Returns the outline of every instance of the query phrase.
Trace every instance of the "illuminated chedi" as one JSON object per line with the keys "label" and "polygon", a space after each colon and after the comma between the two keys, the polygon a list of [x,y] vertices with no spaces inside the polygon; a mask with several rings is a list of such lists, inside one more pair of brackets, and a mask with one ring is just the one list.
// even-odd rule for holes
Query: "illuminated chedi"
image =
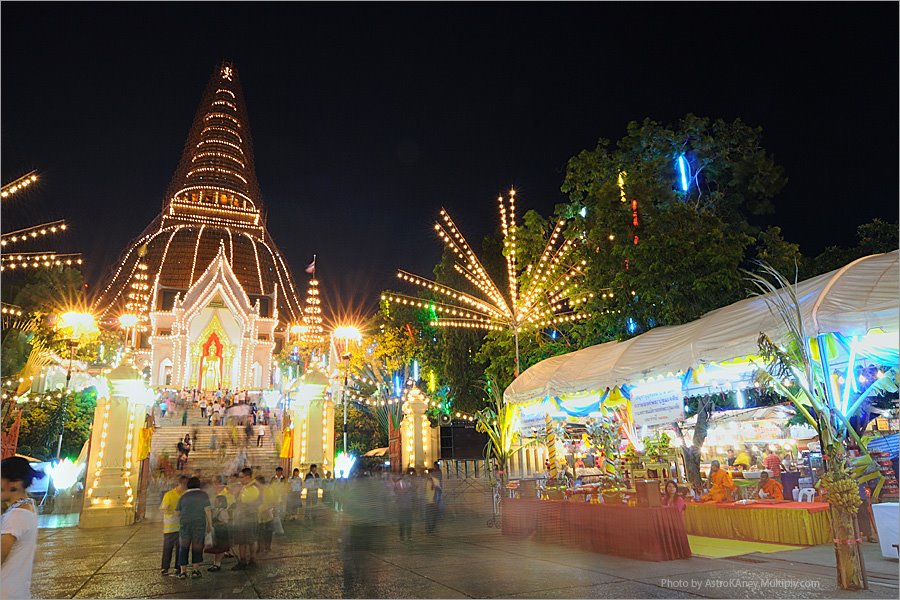
{"label": "illuminated chedi", "polygon": [[271,355],[278,337],[286,335],[289,323],[297,323],[303,316],[292,277],[283,258],[267,230],[254,163],[252,142],[242,90],[236,70],[227,62],[216,68],[201,100],[180,161],[164,199],[162,212],[121,256],[93,307],[109,323],[124,315],[137,316],[134,339],[139,349],[134,355],[141,365],[150,364],[152,385],[266,388],[270,386]]}
{"label": "illuminated chedi", "polygon": [[281,255],[266,229],[260,193],[255,172],[251,137],[241,88],[236,71],[227,63],[217,68],[206,89],[186,143],[182,157],[164,200],[162,212],[125,252],[95,304],[103,316],[115,317],[123,313],[137,313],[146,331],[150,310],[170,307],[176,294],[185,292],[199,277],[217,254],[220,244],[224,243],[228,260],[241,285],[253,302],[260,300],[262,313],[273,317],[277,309],[282,320],[300,320],[301,312],[293,280]]}

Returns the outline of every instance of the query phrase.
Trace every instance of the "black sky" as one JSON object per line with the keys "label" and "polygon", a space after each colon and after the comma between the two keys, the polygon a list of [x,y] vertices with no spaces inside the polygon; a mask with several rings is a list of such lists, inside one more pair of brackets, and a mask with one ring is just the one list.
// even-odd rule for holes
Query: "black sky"
{"label": "black sky", "polygon": [[546,215],[563,197],[559,190],[567,159],[602,138],[619,139],[629,121],[651,117],[669,123],[688,113],[743,121],[764,127],[764,145],[785,168],[791,182],[777,200],[776,223],[809,254],[829,244],[852,244],[856,226],[875,217],[898,219],[898,5],[894,3],[732,3],[268,4],[2,3],[2,177],[4,182],[35,167],[43,173],[39,188],[3,205],[4,232],[21,222],[67,217],[73,228],[55,247],[84,251],[89,279],[94,287],[125,246],[158,213],[207,78],[221,59],[233,59],[244,85],[260,183],[272,233],[304,289],[303,266],[317,252],[320,278],[330,299],[339,294],[343,304],[372,305],[380,288],[391,285],[397,266],[428,274],[441,253],[430,227],[441,205],[448,207],[473,244],[496,225],[495,195],[515,184],[521,210],[536,208]]}

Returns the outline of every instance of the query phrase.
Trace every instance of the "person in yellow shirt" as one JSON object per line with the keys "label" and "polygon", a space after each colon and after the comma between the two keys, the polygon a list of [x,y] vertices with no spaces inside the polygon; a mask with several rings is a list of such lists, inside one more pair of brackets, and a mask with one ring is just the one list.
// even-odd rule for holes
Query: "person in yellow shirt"
{"label": "person in yellow shirt", "polygon": [[267,485],[264,476],[258,476],[257,481],[262,492],[262,500],[259,507],[259,553],[264,554],[270,552],[272,543],[274,528],[274,512],[278,502],[278,496],[277,483],[271,482]]}
{"label": "person in yellow shirt", "polygon": [[160,507],[160,511],[163,516],[163,550],[161,566],[161,575],[165,576],[169,575],[169,570],[172,560],[173,552],[175,556],[175,575],[180,571],[179,556],[179,544],[180,520],[176,508],[180,498],[187,488],[188,477],[183,475],[178,477],[176,486],[164,494]]}
{"label": "person in yellow shirt", "polygon": [[701,497],[701,502],[725,502],[731,500],[736,487],[730,474],[726,471],[720,468],[720,464],[718,460],[712,460],[710,468],[710,472],[708,481],[710,488],[708,493]]}
{"label": "person in yellow shirt", "polygon": [[767,471],[763,471],[760,476],[759,482],[758,495],[760,498],[771,499],[784,499],[783,492],[783,487],[777,480],[770,478]]}
{"label": "person in yellow shirt", "polygon": [[749,469],[752,463],[752,460],[750,455],[746,450],[742,450],[734,461],[732,466],[740,468],[743,470]]}
{"label": "person in yellow shirt", "polygon": [[233,543],[238,547],[239,561],[231,570],[244,570],[255,563],[255,548],[258,536],[259,509],[262,499],[262,494],[258,482],[253,478],[252,469],[246,467],[240,471],[239,477],[242,487],[237,496],[235,507],[235,525],[233,535]]}

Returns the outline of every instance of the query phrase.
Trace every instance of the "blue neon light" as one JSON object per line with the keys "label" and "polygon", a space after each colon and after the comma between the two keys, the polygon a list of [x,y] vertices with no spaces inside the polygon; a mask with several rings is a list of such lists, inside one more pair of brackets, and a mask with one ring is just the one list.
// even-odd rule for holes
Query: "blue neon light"
{"label": "blue neon light", "polygon": [[413,360],[412,368],[413,378],[416,381],[420,380],[419,379],[419,364],[417,360]]}
{"label": "blue neon light", "polygon": [[634,333],[637,329],[637,325],[636,321],[632,318],[628,317],[626,321],[626,327],[628,332],[630,333]]}
{"label": "blue neon light", "polygon": [[681,188],[683,192],[687,192],[689,189],[689,178],[690,166],[683,153],[677,157],[677,164],[680,180]]}

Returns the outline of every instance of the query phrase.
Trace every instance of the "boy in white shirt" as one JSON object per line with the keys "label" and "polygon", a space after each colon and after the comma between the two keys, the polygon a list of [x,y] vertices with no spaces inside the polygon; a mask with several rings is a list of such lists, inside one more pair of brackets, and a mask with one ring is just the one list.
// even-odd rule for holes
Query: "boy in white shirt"
{"label": "boy in white shirt", "polygon": [[31,468],[27,460],[20,457],[11,457],[0,462],[0,494],[4,503],[8,503],[9,507],[3,514],[0,523],[0,558],[2,564],[0,571],[0,598],[5,599],[31,598],[31,581],[37,538],[37,512],[33,501],[28,495],[26,491],[34,479],[42,478],[44,474]]}

